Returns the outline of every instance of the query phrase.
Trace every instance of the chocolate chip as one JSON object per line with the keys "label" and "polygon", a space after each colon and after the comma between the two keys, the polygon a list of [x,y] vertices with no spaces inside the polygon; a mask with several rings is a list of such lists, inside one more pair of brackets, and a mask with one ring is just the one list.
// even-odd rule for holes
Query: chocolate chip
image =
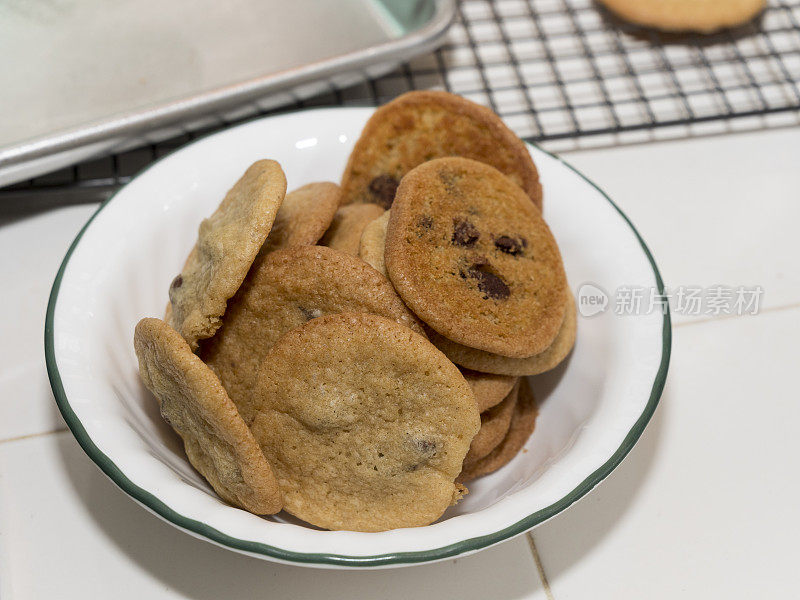
{"label": "chocolate chip", "polygon": [[426,230],[430,230],[433,226],[434,221],[432,217],[427,215],[423,215],[418,218],[417,223],[419,227]]}
{"label": "chocolate chip", "polygon": [[527,245],[527,241],[523,238],[514,238],[504,235],[496,238],[494,242],[496,248],[505,253],[515,256],[521,253]]}
{"label": "chocolate chip", "polygon": [[308,309],[299,305],[299,309],[306,321],[309,321],[315,318],[322,316],[321,310],[316,308],[314,309]]}
{"label": "chocolate chip", "polygon": [[386,209],[390,208],[393,202],[399,182],[393,177],[384,173],[373,179],[369,184],[368,188],[370,192],[375,199],[375,202]]}
{"label": "chocolate chip", "polygon": [[445,170],[438,173],[438,177],[443,184],[447,193],[452,195],[461,196],[461,191],[458,186],[459,182],[461,179],[461,173],[453,171]]}
{"label": "chocolate chip", "polygon": [[[476,264],[469,268],[466,274],[470,277],[477,280],[478,289],[485,294],[485,298],[490,298],[498,300],[502,300],[507,299],[510,295],[510,289],[503,279],[489,269],[487,264]],[[464,277],[464,272],[461,276]]]}
{"label": "chocolate chip", "polygon": [[421,456],[418,461],[405,467],[405,470],[409,472],[414,472],[421,466],[426,463],[431,459],[436,456],[437,450],[437,444],[435,440],[419,439],[412,439],[411,441],[416,450]]}
{"label": "chocolate chip", "polygon": [[478,229],[468,220],[461,218],[457,218],[453,220],[454,229],[452,239],[453,244],[464,247],[472,247],[478,240],[480,236]]}
{"label": "chocolate chip", "polygon": [[432,457],[436,454],[437,445],[435,441],[421,439],[423,440],[416,440],[417,447],[422,454]]}

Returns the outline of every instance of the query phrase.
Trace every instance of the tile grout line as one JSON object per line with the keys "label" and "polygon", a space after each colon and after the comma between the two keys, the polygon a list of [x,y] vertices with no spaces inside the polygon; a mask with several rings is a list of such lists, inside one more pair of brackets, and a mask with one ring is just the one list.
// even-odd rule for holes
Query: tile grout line
{"label": "tile grout line", "polygon": [[790,310],[796,309],[800,308],[800,302],[773,307],[764,308],[755,315],[737,315],[733,314],[729,315],[723,315],[701,319],[684,321],[677,323],[673,323],[673,328],[685,327],[686,326],[703,324],[707,323],[724,321],[738,318],[757,317],[758,315]]}
{"label": "tile grout line", "polygon": [[19,441],[56,434],[68,431],[68,427],[64,426],[56,429],[47,431],[29,434],[13,437],[7,438],[0,440],[0,445],[13,442]]}
{"label": "tile grout line", "polygon": [[547,600],[555,600],[542,564],[532,535],[530,531],[525,534],[526,540],[527,538],[529,548],[537,569],[538,574],[544,590]]}

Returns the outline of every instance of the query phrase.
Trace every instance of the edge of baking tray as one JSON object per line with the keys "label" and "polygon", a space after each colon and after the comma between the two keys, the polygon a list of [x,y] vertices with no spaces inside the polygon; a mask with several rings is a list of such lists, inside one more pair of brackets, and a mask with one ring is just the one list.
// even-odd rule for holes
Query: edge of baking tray
{"label": "edge of baking tray", "polygon": [[237,101],[242,103],[335,75],[362,70],[382,62],[399,62],[413,54],[434,47],[439,39],[445,34],[455,18],[457,0],[435,0],[434,15],[426,25],[398,39],[320,61],[219,88],[180,100],[162,104],[153,108],[132,111],[128,114],[122,115],[36,138],[0,149],[0,168],[13,166],[112,139],[126,138],[135,134],[157,129],[187,118],[195,118],[216,110],[235,107]]}

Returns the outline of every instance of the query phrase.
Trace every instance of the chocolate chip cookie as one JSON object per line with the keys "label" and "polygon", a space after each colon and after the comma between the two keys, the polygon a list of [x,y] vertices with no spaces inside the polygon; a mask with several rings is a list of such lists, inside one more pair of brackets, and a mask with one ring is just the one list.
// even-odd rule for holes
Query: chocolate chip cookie
{"label": "chocolate chip cookie", "polygon": [[540,210],[542,206],[542,190],[537,169],[524,143],[490,110],[456,95],[439,91],[414,91],[405,94],[376,110],[366,125],[352,152],[342,178],[343,203],[375,203],[385,208],[390,208],[400,181],[408,171],[429,160],[442,157],[459,156],[474,159],[491,165],[506,175],[523,190]]}
{"label": "chocolate chip cookie", "polygon": [[512,417],[518,396],[519,379],[517,383],[503,401],[481,414],[481,428],[473,439],[468,453],[464,461],[464,466],[467,467],[488,455],[491,451],[501,443],[509,430]]}
{"label": "chocolate chip cookie", "polygon": [[409,308],[436,332],[460,344],[493,353],[516,358],[531,356],[545,350],[553,341],[562,323],[566,306],[566,277],[558,247],[541,214],[517,185],[491,166],[465,158],[441,158],[424,163],[406,174],[398,189],[387,228],[385,253],[386,269],[393,284]]}
{"label": "chocolate chip cookie", "polygon": [[424,335],[419,322],[403,303],[387,279],[358,258],[329,248],[316,246],[300,246],[276,251],[259,257],[236,295],[231,299],[221,328],[213,338],[202,345],[200,355],[218,376],[247,423],[253,419],[252,403],[254,378],[261,361],[276,341],[285,333],[312,319],[325,315],[353,311],[382,315]]}
{"label": "chocolate chip cookie", "polygon": [[338,209],[330,226],[319,244],[357,256],[358,256],[361,236],[366,226],[383,214],[384,210],[375,204],[360,204],[356,205],[344,206]]}
{"label": "chocolate chip cookie", "polygon": [[256,514],[274,514],[282,509],[282,496],[272,470],[255,440],[215,375],[191,350],[187,343],[175,330],[159,319],[147,318],[140,321],[135,329],[134,343],[142,381],[158,400],[162,416],[182,438],[189,461],[213,487],[217,494],[230,503]]}
{"label": "chocolate chip cookie", "polygon": [[359,257],[385,276],[389,276],[386,271],[384,257],[386,230],[389,218],[389,211],[385,211],[383,215],[372,221],[365,227],[362,233],[359,249]]}
{"label": "chocolate chip cookie", "polygon": [[344,313],[316,318],[285,334],[266,355],[258,375],[256,414],[251,429],[274,468],[284,499],[284,510],[316,526],[337,530],[378,531],[431,524],[465,492],[455,481],[480,422],[472,391],[456,367],[421,335],[385,317],[355,313]]}
{"label": "chocolate chip cookie", "polygon": [[764,9],[767,0],[599,0],[605,5],[623,19],[637,24],[669,31],[695,31],[703,33],[710,33],[723,28],[738,26],[752,19]]}
{"label": "chocolate chip cookie", "polygon": [[271,159],[254,162],[230,190],[214,213],[202,222],[199,228],[198,240],[181,272],[172,282],[169,289],[171,326],[181,334],[194,351],[198,345],[198,340],[211,337],[221,324],[221,317],[225,312],[227,300],[236,293],[268,235],[286,191],[286,179],[279,164]]}
{"label": "chocolate chip cookie", "polygon": [[427,334],[431,341],[456,364],[473,369],[479,369],[487,373],[493,373],[510,376],[536,375],[545,372],[554,368],[568,356],[574,345],[576,337],[577,321],[576,307],[574,299],[570,294],[564,319],[558,334],[551,345],[543,352],[527,358],[510,358],[467,347],[456,343],[427,328]]}
{"label": "chocolate chip cookie", "polygon": [[269,252],[286,247],[302,245],[313,245],[321,238],[330,225],[339,206],[341,195],[339,186],[330,182],[314,182],[287,193],[278,211],[268,237],[261,252]]}
{"label": "chocolate chip cookie", "polygon": [[504,466],[516,456],[525,444],[534,430],[538,412],[537,405],[527,379],[522,379],[520,384],[519,393],[509,430],[502,442],[486,456],[473,463],[465,464],[458,481],[467,482],[478,477],[494,472]]}
{"label": "chocolate chip cookie", "polygon": [[[517,377],[480,372],[466,368],[460,368],[462,374],[470,385],[476,398],[478,406],[478,410],[482,413],[503,401],[512,390],[517,382]],[[427,332],[438,336],[435,332]]]}

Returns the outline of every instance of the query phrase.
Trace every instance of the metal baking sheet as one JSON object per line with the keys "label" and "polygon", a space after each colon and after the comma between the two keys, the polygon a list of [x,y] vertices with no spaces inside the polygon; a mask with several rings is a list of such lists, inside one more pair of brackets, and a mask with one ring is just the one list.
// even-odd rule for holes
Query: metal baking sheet
{"label": "metal baking sheet", "polygon": [[0,3],[0,106],[0,185],[12,183],[117,147],[142,133],[290,90],[306,97],[331,86],[342,87],[387,70],[407,58],[436,46],[456,14],[454,0],[172,0],[6,0]]}

